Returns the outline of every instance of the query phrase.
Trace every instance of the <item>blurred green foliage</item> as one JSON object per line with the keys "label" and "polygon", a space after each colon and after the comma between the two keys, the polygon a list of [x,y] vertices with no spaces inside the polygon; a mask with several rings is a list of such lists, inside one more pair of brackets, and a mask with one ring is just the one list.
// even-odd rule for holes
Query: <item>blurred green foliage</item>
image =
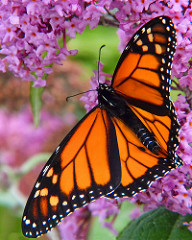
{"label": "blurred green foliage", "polygon": [[105,26],[98,26],[96,29],[90,30],[89,27],[86,28],[82,35],[77,34],[76,38],[69,41],[67,45],[69,49],[78,49],[78,54],[74,56],[70,56],[72,60],[80,61],[90,75],[92,75],[92,71],[97,69],[97,64],[99,52],[99,50],[102,45],[107,45],[102,49],[101,56],[101,62],[105,64],[103,71],[107,73],[112,74],[117,63],[118,59],[120,55],[118,48],[119,40],[116,32],[117,30],[116,28]]}
{"label": "blurred green foliage", "polygon": [[26,238],[22,235],[21,228],[21,216],[16,215],[17,209],[12,210],[4,207],[0,207],[0,239],[3,240],[26,240]]}

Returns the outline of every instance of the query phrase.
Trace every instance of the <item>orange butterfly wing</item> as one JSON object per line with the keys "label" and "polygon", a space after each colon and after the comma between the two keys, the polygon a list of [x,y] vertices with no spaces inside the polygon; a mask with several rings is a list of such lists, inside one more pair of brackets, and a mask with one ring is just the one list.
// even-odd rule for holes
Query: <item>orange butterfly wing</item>
{"label": "orange butterfly wing", "polygon": [[160,17],[152,20],[145,25],[135,34],[126,47],[118,63],[113,76],[112,86],[116,92],[124,97],[131,104],[158,115],[167,115],[170,108],[169,91],[170,93],[170,75],[172,63],[172,59],[175,52],[176,42],[175,30],[172,21],[167,17]]}
{"label": "orange butterfly wing", "polygon": [[143,145],[134,132],[117,119],[113,120],[115,127],[118,141],[122,171],[122,178],[121,185],[112,193],[107,196],[111,198],[118,197],[131,196],[143,190],[148,188],[151,183],[157,178],[163,176],[171,170],[183,164],[182,161],[175,152],[178,145],[178,136],[179,126],[176,115],[174,106],[170,98],[170,75],[173,55],[175,51],[176,40],[174,27],[172,21],[167,17],[160,17],[152,20],[148,23],[136,33],[126,47],[116,67],[112,82],[112,86],[117,93],[125,98],[129,107],[137,117],[142,122],[158,144],[160,149],[156,154],[151,152],[147,147]]}
{"label": "orange butterfly wing", "polygon": [[94,108],[91,112],[84,117],[72,130],[58,147],[49,160],[40,174],[38,179],[26,205],[23,217],[22,227],[24,235],[28,237],[36,237],[45,233],[60,222],[63,218],[76,209],[96,199],[113,191],[121,183],[121,168],[117,140],[114,126],[106,111],[99,108]]}
{"label": "orange butterfly wing", "polygon": [[[168,156],[167,147],[164,148],[166,142],[167,134],[169,123],[166,123],[168,126],[164,125],[161,125],[160,129],[166,132],[161,133],[159,132],[159,123],[157,124],[158,128],[153,132],[158,131],[158,143],[162,143],[160,150],[157,154],[153,153],[143,145],[134,132],[121,121],[117,118],[113,118],[113,122],[115,126],[119,149],[120,155],[121,164],[122,178],[120,186],[111,193],[105,196],[109,198],[126,197],[130,197],[141,191],[148,189],[152,182],[156,180],[156,179],[165,175],[173,169],[183,164],[182,163],[178,156],[174,156],[176,160],[174,160]],[[151,118],[150,121],[151,124]]]}

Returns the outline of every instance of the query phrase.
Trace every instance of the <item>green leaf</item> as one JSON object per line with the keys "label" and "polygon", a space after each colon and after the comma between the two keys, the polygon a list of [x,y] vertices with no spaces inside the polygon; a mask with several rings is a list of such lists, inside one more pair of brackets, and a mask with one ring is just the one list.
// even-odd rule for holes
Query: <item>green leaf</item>
{"label": "green leaf", "polygon": [[33,120],[36,127],[39,125],[40,115],[40,113],[42,105],[42,94],[44,90],[44,87],[39,87],[37,88],[32,86],[33,84],[31,81],[30,90],[30,99],[33,115]]}
{"label": "green leaf", "polygon": [[177,213],[172,212],[165,209],[163,207],[147,212],[137,219],[128,224],[124,229],[119,235],[117,238],[119,240],[187,240],[192,239],[192,232],[189,231],[186,226],[183,225],[183,222],[187,222],[192,220],[192,216],[190,215],[183,216]]}
{"label": "green leaf", "polygon": [[76,38],[74,39],[70,39],[68,43],[67,44],[68,49],[78,49],[78,54],[74,56],[70,56],[71,60],[81,61],[81,62],[86,70],[88,77],[93,74],[92,71],[97,69],[97,64],[99,52],[100,47],[105,43],[106,47],[102,49],[101,58],[101,62],[104,63],[104,67],[103,71],[107,73],[112,74],[114,70],[118,60],[120,56],[120,53],[117,48],[118,48],[119,40],[117,33],[116,35],[117,28],[116,28],[105,26],[98,25],[96,29],[90,30],[88,26],[86,28],[82,34],[77,34]]}

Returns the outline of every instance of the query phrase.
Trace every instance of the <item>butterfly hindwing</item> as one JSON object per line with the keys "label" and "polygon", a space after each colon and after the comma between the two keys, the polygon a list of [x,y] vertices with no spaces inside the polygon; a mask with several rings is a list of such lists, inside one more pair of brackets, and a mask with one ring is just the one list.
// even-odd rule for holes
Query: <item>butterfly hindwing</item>
{"label": "butterfly hindwing", "polygon": [[178,139],[178,133],[180,128],[179,124],[177,120],[174,106],[170,100],[170,109],[169,114],[164,116],[153,114],[137,107],[133,106],[131,106],[132,111],[133,111],[138,118],[143,122],[146,127],[153,135],[163,151],[166,152],[170,159],[171,158],[173,162],[174,160],[174,155],[179,142]]}
{"label": "butterfly hindwing", "polygon": [[[170,153],[168,154],[167,150],[161,146],[160,151],[156,154],[152,152],[144,146],[132,130],[128,127],[120,120],[116,118],[112,118],[115,126],[119,149],[120,154],[121,164],[122,178],[120,186],[107,196],[109,198],[130,197],[141,191],[148,189],[152,182],[154,182],[156,179],[165,175],[173,169],[183,164],[178,155]],[[165,140],[161,135],[161,140],[163,141]],[[165,128],[164,123],[162,127]]]}
{"label": "butterfly hindwing", "polygon": [[36,237],[48,231],[70,213],[76,209],[96,199],[113,191],[121,183],[121,170],[119,154],[115,129],[112,121],[105,110],[98,108],[94,108],[66,137],[53,154],[42,171],[28,200],[24,213],[22,226],[24,235],[28,237]]}

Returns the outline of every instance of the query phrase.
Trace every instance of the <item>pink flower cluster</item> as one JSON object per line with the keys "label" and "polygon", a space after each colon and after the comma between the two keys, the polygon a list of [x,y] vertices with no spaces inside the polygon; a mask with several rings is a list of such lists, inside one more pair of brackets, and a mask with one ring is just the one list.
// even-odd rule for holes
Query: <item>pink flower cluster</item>
{"label": "pink flower cluster", "polygon": [[101,222],[102,226],[107,228],[111,231],[112,231],[114,235],[118,235],[116,230],[113,226],[112,222],[106,221],[107,218],[111,216],[116,216],[119,212],[119,208],[117,204],[117,200],[113,200],[104,198],[101,198],[96,201],[91,203],[86,206],[76,210],[74,213],[68,216],[60,223],[59,228],[61,236],[61,239],[66,240],[64,239],[71,240],[86,240],[87,238],[87,233],[90,227],[91,220],[90,222],[91,217],[99,217],[99,221]]}
{"label": "pink flower cluster", "polygon": [[25,162],[28,158],[41,151],[48,138],[55,132],[57,128],[63,128],[64,122],[61,118],[55,117],[48,113],[44,111],[42,111],[40,123],[41,127],[37,128],[34,126],[32,114],[29,109],[25,109],[20,112],[16,113],[10,113],[9,111],[1,110],[0,113],[0,137],[1,135],[0,142],[0,156],[1,154],[0,164],[3,165],[3,164],[11,166],[19,166]]}
{"label": "pink flower cluster", "polygon": [[[101,1],[85,0],[32,0],[3,0],[0,4],[0,26],[1,30],[0,39],[1,48],[0,53],[2,57],[0,60],[0,70],[5,72],[7,67],[17,76],[25,80],[29,80],[33,81],[36,87],[46,85],[45,76],[52,72],[51,64],[55,63],[60,64],[66,59],[66,56],[76,54],[78,50],[67,50],[66,35],[71,38],[75,38],[77,33],[82,33],[87,25],[92,29],[96,27],[100,23],[113,26],[119,26],[118,33],[121,40],[120,49],[122,50],[125,45],[137,28],[150,19],[159,15],[167,15],[172,18],[176,26],[178,34],[178,46],[173,68],[174,76],[183,78],[184,84],[190,85],[190,76],[186,82],[183,73],[190,70],[188,62],[192,52],[190,41],[192,33],[191,26],[191,6],[188,0],[178,1],[173,0],[157,1],[139,1],[105,0]],[[58,45],[58,40],[62,37],[63,41],[63,46]]]}

